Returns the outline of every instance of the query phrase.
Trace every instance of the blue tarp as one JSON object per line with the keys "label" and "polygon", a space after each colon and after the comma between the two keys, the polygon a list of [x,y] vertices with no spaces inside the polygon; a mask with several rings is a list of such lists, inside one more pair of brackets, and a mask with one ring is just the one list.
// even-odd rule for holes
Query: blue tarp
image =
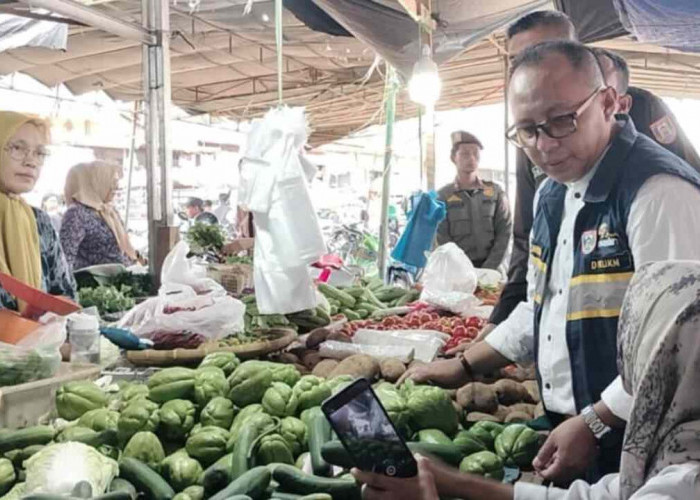
{"label": "blue tarp", "polygon": [[444,202],[439,200],[435,191],[430,192],[415,194],[411,201],[413,209],[409,215],[409,220],[400,238],[391,255],[393,260],[418,268],[426,267],[427,256],[432,246],[439,223],[446,217],[446,207]]}
{"label": "blue tarp", "polygon": [[614,0],[614,4],[623,26],[641,42],[653,44],[684,51],[700,52],[700,0]]}

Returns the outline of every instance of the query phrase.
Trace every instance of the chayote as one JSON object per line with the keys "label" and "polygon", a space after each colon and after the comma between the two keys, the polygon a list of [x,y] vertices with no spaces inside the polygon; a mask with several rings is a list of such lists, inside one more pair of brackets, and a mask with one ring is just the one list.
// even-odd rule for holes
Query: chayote
{"label": "chayote", "polygon": [[160,371],[150,377],[147,384],[149,389],[149,398],[153,401],[161,404],[173,399],[191,399],[194,394],[194,380],[196,372],[192,369],[183,367],[171,367]]}
{"label": "chayote", "polygon": [[140,398],[147,398],[149,394],[148,386],[142,383],[131,383],[124,387],[118,394],[121,405],[122,408],[126,407],[133,400]]}
{"label": "chayote", "polygon": [[324,380],[313,375],[305,375],[295,384],[293,390],[298,399],[298,411],[302,411],[320,405],[326,399],[331,396],[331,390]]}
{"label": "chayote", "polygon": [[296,394],[291,387],[281,382],[273,382],[270,388],[267,389],[262,399],[262,405],[264,409],[268,414],[279,417],[292,416],[296,413],[298,403],[298,399]]}
{"label": "chayote", "polygon": [[1,496],[8,492],[14,485],[17,478],[14,467],[12,463],[9,459],[5,458],[0,458],[0,496]]}
{"label": "chayote", "polygon": [[307,427],[305,423],[299,419],[291,416],[282,419],[280,422],[279,433],[285,440],[289,446],[294,456],[297,456],[307,449],[308,441],[308,436]]}
{"label": "chayote", "polygon": [[216,352],[206,355],[200,364],[199,368],[214,366],[223,370],[226,376],[231,375],[236,368],[240,365],[240,361],[234,353],[221,351],[223,352]]}
{"label": "chayote", "polygon": [[265,465],[273,463],[282,463],[294,465],[294,458],[286,440],[280,434],[269,434],[260,438],[256,454],[256,464]]}
{"label": "chayote", "polygon": [[470,455],[477,452],[486,450],[487,448],[481,440],[477,438],[468,431],[459,431],[452,442],[460,449],[463,455]]}
{"label": "chayote", "polygon": [[472,436],[480,440],[489,449],[493,450],[496,437],[503,431],[504,427],[503,425],[495,422],[485,421],[481,421],[474,424],[468,431]]}
{"label": "chayote", "polygon": [[374,390],[382,405],[385,409],[389,417],[399,432],[406,436],[410,435],[409,426],[410,416],[405,398],[400,393],[398,389],[393,384],[384,382],[377,385]]}
{"label": "chayote", "polygon": [[249,360],[241,364],[241,366],[246,366],[250,369],[268,369],[271,373],[273,382],[282,382],[292,387],[297,383],[301,376],[301,375],[295,366],[291,364],[276,363],[267,361],[253,360]]}
{"label": "chayote", "polygon": [[417,441],[427,443],[448,445],[452,444],[452,440],[442,431],[438,429],[424,429],[419,431],[416,435]]}
{"label": "chayote", "polygon": [[266,390],[269,388],[272,382],[272,372],[266,365],[248,364],[251,362],[245,362],[238,367],[228,379],[229,387],[228,397],[239,409],[255,403],[260,403]]}
{"label": "chayote", "polygon": [[480,475],[491,479],[502,480],[504,476],[504,471],[503,462],[499,456],[489,451],[481,451],[468,456],[461,461],[459,469],[464,472]]}
{"label": "chayote", "polygon": [[208,466],[226,454],[227,444],[229,437],[229,432],[219,427],[213,426],[206,426],[201,429],[195,434],[190,436],[187,440],[185,447],[189,456],[196,459],[204,466]]}
{"label": "chayote", "polygon": [[513,424],[506,427],[495,439],[495,451],[505,464],[509,466],[528,467],[537,454],[541,443],[540,435],[537,432],[522,424]]}
{"label": "chayote", "polygon": [[119,413],[102,407],[101,409],[91,410],[82,415],[78,421],[78,425],[89,428],[97,432],[105,430],[117,430],[117,426],[119,418]]}
{"label": "chayote", "polygon": [[59,417],[68,420],[74,420],[79,418],[88,411],[106,407],[107,403],[107,397],[102,389],[92,382],[88,381],[73,381],[65,384],[60,387],[56,394],[56,407]]}
{"label": "chayote", "polygon": [[209,426],[213,425],[229,430],[232,424],[235,414],[235,409],[232,402],[228,399],[224,397],[215,397],[209,401],[200,414],[200,423],[204,426]]}
{"label": "chayote", "polygon": [[186,487],[183,491],[176,494],[173,500],[203,500],[204,496],[204,487],[197,485]]}
{"label": "chayote", "polygon": [[174,399],[163,404],[159,411],[160,421],[158,432],[165,440],[180,441],[185,439],[195,423],[196,413],[196,407],[190,400]]}
{"label": "chayote", "polygon": [[197,369],[194,381],[194,401],[201,407],[205,406],[209,401],[215,397],[222,397],[227,395],[229,387],[227,379],[222,369],[214,366]]}
{"label": "chayote", "polygon": [[165,453],[162,444],[156,435],[152,432],[142,431],[135,434],[131,437],[123,451],[123,456],[137,459],[143,462],[156,471],[159,471],[160,464],[165,457]]}
{"label": "chayote", "polygon": [[165,458],[161,464],[161,471],[163,476],[177,493],[191,486],[196,485],[200,480],[203,473],[203,469],[199,462],[188,455],[186,451],[181,450]]}
{"label": "chayote", "polygon": [[149,400],[143,399],[137,399],[125,408],[120,414],[117,425],[119,437],[121,442],[125,443],[136,433],[142,431],[154,432],[158,429],[160,422],[159,405]]}
{"label": "chayote", "polygon": [[406,402],[410,418],[410,425],[412,429],[416,431],[428,428],[436,428],[448,435],[454,435],[458,427],[459,417],[457,411],[453,405],[452,401],[447,392],[438,387],[432,386],[418,386],[407,392]]}
{"label": "chayote", "polygon": [[356,379],[351,375],[344,375],[339,375],[325,381],[331,390],[333,395],[337,394],[339,392],[346,387],[352,383]]}

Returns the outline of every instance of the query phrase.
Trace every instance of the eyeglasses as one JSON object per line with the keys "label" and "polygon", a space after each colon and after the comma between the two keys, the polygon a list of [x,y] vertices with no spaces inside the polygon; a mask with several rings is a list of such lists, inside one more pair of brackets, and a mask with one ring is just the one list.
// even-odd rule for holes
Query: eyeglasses
{"label": "eyeglasses", "polygon": [[598,94],[608,87],[601,86],[597,89],[573,112],[551,118],[543,122],[536,124],[521,126],[514,125],[507,130],[506,136],[509,141],[519,148],[530,148],[535,147],[541,130],[549,137],[555,139],[561,139],[573,134],[577,131],[577,120],[585,111],[590,105]]}
{"label": "eyeglasses", "polygon": [[50,151],[44,148],[39,148],[31,149],[25,142],[19,142],[15,143],[9,143],[5,148],[5,150],[14,161],[23,161],[28,158],[30,154],[34,156],[39,164],[43,164],[47,157],[50,156]]}

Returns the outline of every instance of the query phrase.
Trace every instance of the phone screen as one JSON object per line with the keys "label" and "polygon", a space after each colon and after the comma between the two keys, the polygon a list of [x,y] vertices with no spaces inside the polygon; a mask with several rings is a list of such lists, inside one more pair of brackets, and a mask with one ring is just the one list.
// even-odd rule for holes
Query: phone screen
{"label": "phone screen", "polygon": [[417,473],[417,464],[410,451],[394,427],[379,400],[366,379],[359,379],[335,396],[323,403],[322,408],[331,425],[359,469],[397,477],[414,477]]}

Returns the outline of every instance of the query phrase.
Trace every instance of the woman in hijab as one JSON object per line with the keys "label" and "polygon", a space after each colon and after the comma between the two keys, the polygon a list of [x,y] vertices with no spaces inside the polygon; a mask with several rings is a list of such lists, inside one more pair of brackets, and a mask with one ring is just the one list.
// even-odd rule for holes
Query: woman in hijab
{"label": "woman in hijab", "polygon": [[128,266],[137,261],[137,254],[131,245],[127,234],[117,212],[111,203],[118,185],[120,167],[102,162],[90,162],[76,165],[69,171],[65,186],[65,200],[69,206],[62,220],[60,236],[69,264],[74,271],[94,265],[118,263]]}
{"label": "woman in hijab", "polygon": [[366,485],[363,492],[364,499],[437,500],[437,495],[475,500],[681,500],[700,499],[700,262],[692,261],[649,263],[637,270],[625,297],[618,330],[618,366],[626,391],[635,397],[625,432],[620,472],[606,476],[593,486],[582,481],[575,481],[568,490],[519,482],[513,487],[459,472],[423,458],[419,458],[419,477],[411,479],[397,479],[356,471],[355,476]]}
{"label": "woman in hijab", "polygon": [[[38,179],[45,160],[49,153],[47,148],[49,136],[48,124],[39,119],[15,112],[0,112],[0,272],[9,274],[26,284],[49,293],[74,298],[76,287],[49,216],[43,211],[29,206],[20,196],[33,190]],[[0,308],[24,311],[25,306],[0,287]]]}

